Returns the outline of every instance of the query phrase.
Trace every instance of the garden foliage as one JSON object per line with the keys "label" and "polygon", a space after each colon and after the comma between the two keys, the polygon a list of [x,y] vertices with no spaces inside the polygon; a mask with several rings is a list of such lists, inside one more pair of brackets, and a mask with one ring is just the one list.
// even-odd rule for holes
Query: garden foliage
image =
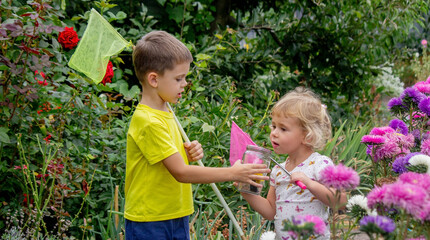
{"label": "garden foliage", "polygon": [[[214,0],[194,2],[186,0],[131,1],[69,1],[11,0],[1,1],[0,110],[0,233],[5,237],[26,239],[33,238],[93,237],[99,239],[118,239],[124,227],[122,216],[126,134],[130,115],[139,98],[139,86],[133,72],[130,50],[111,58],[103,82],[97,85],[83,75],[66,66],[86,28],[91,8],[95,8],[126,40],[134,43],[144,34],[154,29],[166,30],[181,39],[193,53],[194,61],[188,78],[189,85],[183,98],[174,108],[189,138],[199,140],[205,150],[204,164],[208,166],[228,167],[230,121],[235,121],[258,145],[270,148],[268,140],[271,106],[283,93],[299,85],[306,85],[320,94],[331,112],[337,131],[324,151],[336,161],[354,169],[361,175],[361,185],[357,188],[357,192],[368,192],[373,186],[373,180],[369,177],[371,162],[366,161],[366,148],[359,141],[370,128],[372,123],[364,124],[368,119],[378,118],[373,113],[378,104],[376,99],[382,88],[374,88],[371,79],[379,74],[377,69],[403,51],[396,46],[404,40],[412,23],[420,23],[422,13],[428,11],[426,1],[414,0],[407,6],[400,1],[327,1],[323,3],[312,1],[250,1],[249,8],[243,6],[232,9],[228,16],[234,19],[235,25],[221,26],[214,32],[213,25],[217,10]],[[214,193],[208,185],[194,184],[193,189],[196,212],[192,217],[192,234],[197,240],[215,237],[232,239],[237,236]],[[272,225],[249,209],[231,183],[220,183],[218,186],[250,239],[256,239]],[[117,196],[119,209],[114,208]]]}

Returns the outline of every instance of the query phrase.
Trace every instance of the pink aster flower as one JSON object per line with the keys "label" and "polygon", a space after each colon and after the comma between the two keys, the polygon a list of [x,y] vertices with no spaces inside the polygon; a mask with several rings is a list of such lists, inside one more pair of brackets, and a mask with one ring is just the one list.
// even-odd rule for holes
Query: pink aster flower
{"label": "pink aster flower", "polygon": [[383,202],[385,206],[393,206],[398,207],[405,210],[406,212],[411,214],[415,214],[420,211],[422,205],[428,201],[426,192],[422,187],[407,183],[395,182],[397,183],[387,185],[387,189],[384,195]]}
{"label": "pink aster flower", "polygon": [[414,85],[417,90],[422,93],[429,94],[430,94],[430,83],[427,83],[423,81],[422,82],[418,82]]}
{"label": "pink aster flower", "polygon": [[422,47],[426,47],[428,42],[427,41],[426,39],[422,39],[421,42],[421,44],[424,46]]}
{"label": "pink aster flower", "polygon": [[326,226],[324,222],[320,217],[313,215],[301,215],[294,217],[293,221],[295,225],[301,225],[305,223],[312,223],[315,225],[313,226],[314,232],[315,234],[322,235],[324,234],[326,230]]}
{"label": "pink aster flower", "polygon": [[421,143],[421,152],[425,154],[430,156],[430,138],[429,138],[425,140]]}
{"label": "pink aster flower", "polygon": [[395,141],[388,139],[384,144],[378,147],[375,147],[373,156],[375,161],[379,161],[385,159],[391,159],[394,157],[399,155],[402,151],[402,150]]}
{"label": "pink aster flower", "polygon": [[426,80],[425,82],[428,83],[430,83],[430,75]]}
{"label": "pink aster flower", "polygon": [[382,136],[376,135],[364,135],[361,140],[361,142],[366,144],[373,145],[381,144],[385,142],[386,138]]}
{"label": "pink aster flower", "polygon": [[388,133],[392,133],[396,131],[392,128],[387,126],[385,127],[376,127],[371,130],[369,134],[372,135],[378,135],[383,136]]}
{"label": "pink aster flower", "polygon": [[[400,175],[398,181],[400,183],[406,183],[418,186],[426,190],[426,193],[430,193],[430,176],[429,174],[425,174],[413,172],[407,172]],[[430,197],[429,194],[428,197]]]}
{"label": "pink aster flower", "polygon": [[420,212],[415,215],[416,218],[422,221],[430,221],[430,202],[427,202],[422,208]]}
{"label": "pink aster flower", "polygon": [[330,165],[324,168],[320,173],[321,177],[320,181],[325,185],[329,187],[332,187],[339,190],[343,190],[354,189],[358,186],[360,182],[360,178],[356,171],[341,164],[336,166]]}
{"label": "pink aster flower", "polygon": [[377,204],[381,204],[383,200],[385,195],[386,195],[387,188],[386,186],[388,185],[384,185],[381,187],[376,187],[369,192],[367,196],[368,203],[367,203],[369,208],[373,208],[377,206]]}

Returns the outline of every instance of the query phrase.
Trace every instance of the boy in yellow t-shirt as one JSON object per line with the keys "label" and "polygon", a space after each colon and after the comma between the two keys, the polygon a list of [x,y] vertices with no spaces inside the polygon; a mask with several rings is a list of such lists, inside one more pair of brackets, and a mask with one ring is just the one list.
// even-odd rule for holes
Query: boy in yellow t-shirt
{"label": "boy in yellow t-shirt", "polygon": [[193,59],[191,54],[184,44],[171,35],[163,31],[153,31],[144,36],[136,45],[133,51],[133,62],[136,74],[142,86],[142,97],[131,119],[127,137],[127,149],[125,195],[126,239],[189,239],[189,216],[194,212],[193,205],[191,183],[209,183],[227,181],[237,181],[249,183],[258,187],[262,186],[252,180],[268,180],[267,176],[256,175],[260,173],[267,173],[271,171],[263,164],[241,164],[239,160],[232,167],[224,168],[213,168],[191,165],[187,163],[203,159],[203,150],[200,142],[183,143],[182,139],[174,118],[173,113],[168,110],[167,103],[176,103],[187,85],[186,77]]}

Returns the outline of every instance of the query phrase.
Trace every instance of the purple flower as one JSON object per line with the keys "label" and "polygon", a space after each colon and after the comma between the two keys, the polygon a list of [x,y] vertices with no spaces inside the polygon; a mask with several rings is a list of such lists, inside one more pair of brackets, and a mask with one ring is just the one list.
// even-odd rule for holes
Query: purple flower
{"label": "purple flower", "polygon": [[419,82],[415,84],[414,87],[417,88],[418,91],[422,93],[429,94],[430,94],[430,84],[425,82]]}
{"label": "purple flower", "polygon": [[410,153],[405,156],[403,156],[397,157],[395,161],[393,162],[392,167],[393,171],[400,174],[408,171],[407,166],[411,164],[409,164],[409,159],[413,156],[414,156],[421,153],[415,152],[411,153]]}
{"label": "purple flower", "polygon": [[403,209],[407,212],[411,214],[416,214],[421,208],[424,203],[427,202],[427,195],[425,191],[422,187],[407,183],[397,182],[392,184],[386,185],[387,189],[384,195],[383,202],[384,206],[393,206],[398,207]]}
{"label": "purple flower", "polygon": [[406,110],[407,110],[407,108],[403,103],[402,99],[399,96],[398,98],[394,98],[390,99],[388,103],[387,102],[388,109],[392,112],[397,113],[401,113]]}
{"label": "purple flower", "polygon": [[360,178],[356,171],[341,164],[336,166],[330,165],[326,167],[320,172],[321,178],[320,180],[322,184],[340,190],[354,189],[358,186],[360,182]]}
{"label": "purple flower", "polygon": [[421,100],[421,101],[418,105],[418,106],[420,110],[421,111],[426,114],[428,115],[426,116],[430,116],[430,97],[428,97]]}
{"label": "purple flower", "polygon": [[371,145],[375,145],[384,143],[386,139],[385,137],[377,135],[364,135],[361,140],[362,143],[365,143]]}
{"label": "purple flower", "polygon": [[389,127],[385,126],[387,127],[376,127],[371,130],[369,134],[372,135],[376,135],[383,136],[388,133],[392,133],[396,131],[393,128]]}
{"label": "purple flower", "polygon": [[364,227],[369,225],[373,225],[375,226],[381,230],[386,233],[389,233],[394,231],[396,227],[394,221],[391,219],[387,217],[383,216],[364,216],[360,221],[360,226],[361,226],[363,230],[370,229],[372,229],[372,227],[366,228]]}
{"label": "purple flower", "polygon": [[412,134],[414,138],[419,139],[421,139],[421,136],[420,129],[414,129],[411,134]]}
{"label": "purple flower", "polygon": [[425,140],[421,143],[421,152],[425,154],[430,156],[430,138],[429,138]]}
{"label": "purple flower", "polygon": [[406,124],[401,120],[397,119],[394,119],[390,121],[389,126],[398,132],[404,135],[407,135],[408,133],[408,128]]}
{"label": "purple flower", "polygon": [[402,99],[403,103],[409,105],[413,103],[418,104],[419,104],[422,99],[425,98],[425,95],[417,90],[415,87],[409,87],[404,90],[400,97]]}
{"label": "purple flower", "polygon": [[369,208],[373,208],[378,204],[382,203],[383,200],[387,190],[386,184],[381,187],[376,187],[369,192],[367,196],[368,202],[368,206]]}
{"label": "purple flower", "polygon": [[315,234],[322,235],[324,234],[326,230],[326,226],[324,222],[320,217],[313,215],[301,215],[293,217],[293,223],[296,225],[302,225],[308,223],[312,223],[314,224],[313,229]]}

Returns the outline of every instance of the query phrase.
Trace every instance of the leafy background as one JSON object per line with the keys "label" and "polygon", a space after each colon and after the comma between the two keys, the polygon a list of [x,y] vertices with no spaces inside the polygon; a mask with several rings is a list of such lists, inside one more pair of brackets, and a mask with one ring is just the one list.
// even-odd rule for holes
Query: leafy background
{"label": "leafy background", "polygon": [[[361,137],[372,127],[388,120],[383,100],[393,94],[374,80],[383,75],[383,67],[391,66],[390,79],[401,85],[408,86],[430,74],[428,60],[416,56],[424,51],[419,40],[429,38],[429,4],[424,0],[404,1],[270,1],[234,1],[222,0],[92,1],[78,0],[30,1],[10,0],[0,2],[1,13],[0,100],[0,202],[0,234],[20,236],[24,239],[45,236],[52,238],[74,237],[78,238],[119,239],[123,232],[124,220],[122,216],[126,138],[128,123],[139,98],[139,86],[132,67],[130,49],[112,58],[115,73],[111,84],[95,85],[84,76],[68,67],[67,63],[74,51],[62,48],[56,39],[64,27],[73,27],[81,38],[85,29],[91,8],[95,8],[111,23],[124,38],[134,43],[145,34],[155,29],[171,32],[188,46],[194,57],[187,90],[182,100],[173,107],[189,138],[200,140],[205,150],[204,164],[208,166],[228,167],[230,121],[234,121],[260,145],[271,149],[268,139],[271,107],[283,94],[299,85],[309,87],[319,94],[329,110],[335,130],[333,138],[323,152],[339,163],[354,167],[361,175],[362,183],[358,191],[367,192],[374,183],[368,177],[370,169],[364,146],[360,142]],[[210,185],[193,185],[196,212],[191,218],[194,239],[219,238],[234,239],[237,235]],[[250,239],[257,239],[262,231],[274,227],[250,209],[230,182],[217,184]],[[45,86],[38,85],[36,70],[44,73],[49,84]],[[15,169],[25,164],[29,169]],[[119,210],[114,210],[117,197]],[[48,135],[52,136],[48,143],[45,139]],[[50,174],[45,179],[39,174]]]}

